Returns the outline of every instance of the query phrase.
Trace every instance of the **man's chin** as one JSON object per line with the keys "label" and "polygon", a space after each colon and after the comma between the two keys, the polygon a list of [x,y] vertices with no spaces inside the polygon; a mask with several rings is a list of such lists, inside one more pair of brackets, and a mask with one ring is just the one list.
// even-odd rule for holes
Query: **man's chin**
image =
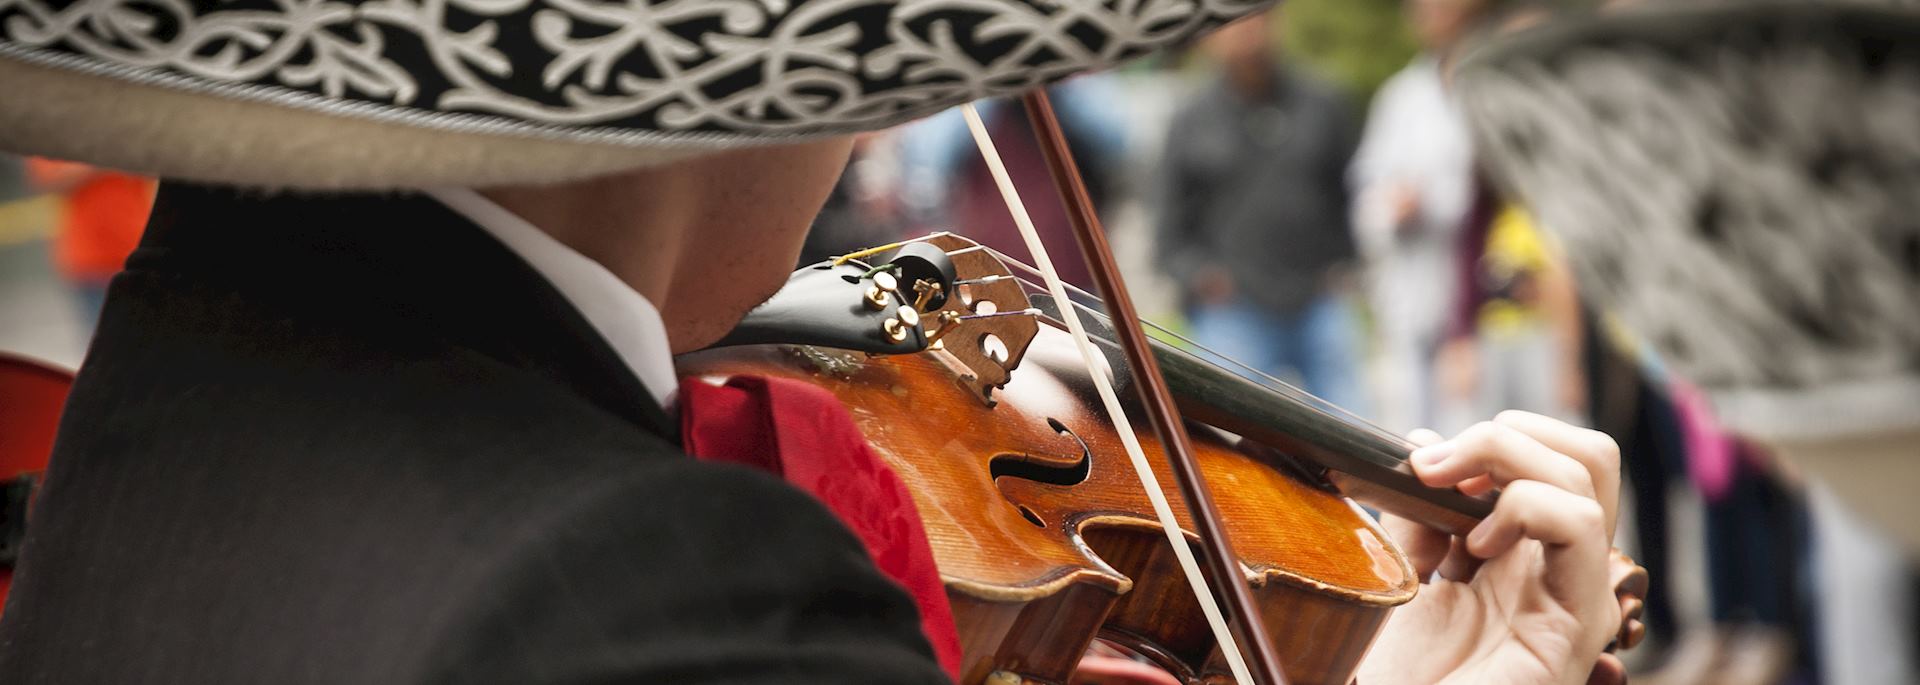
{"label": "man's chin", "polygon": [[679,326],[669,326],[669,341],[672,354],[679,355],[699,351],[710,347],[725,337],[744,316],[718,320],[711,319]]}
{"label": "man's chin", "polygon": [[706,349],[718,342],[728,334],[750,313],[768,300],[785,285],[786,279],[784,275],[780,281],[762,289],[761,294],[750,298],[741,298],[747,304],[717,303],[706,303],[697,315],[677,320],[669,316],[667,323],[669,342],[673,354],[678,355]]}

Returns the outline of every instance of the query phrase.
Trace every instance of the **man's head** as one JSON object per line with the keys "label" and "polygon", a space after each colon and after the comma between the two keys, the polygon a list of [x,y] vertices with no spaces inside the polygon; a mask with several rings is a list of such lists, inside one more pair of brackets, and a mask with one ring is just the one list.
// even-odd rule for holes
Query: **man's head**
{"label": "man's head", "polygon": [[600,263],[652,301],[660,309],[675,353],[703,348],[725,335],[749,310],[777,291],[792,271],[812,221],[838,179],[852,147],[852,137],[836,137],[814,142],[721,152],[661,166],[555,186],[523,186],[488,189],[485,194],[570,247]]}
{"label": "man's head", "polygon": [[1417,40],[1423,48],[1431,52],[1444,53],[1456,46],[1472,27],[1487,4],[1486,0],[1406,0],[1405,12]]}
{"label": "man's head", "polygon": [[[951,3],[793,0],[775,3],[692,3],[641,22],[617,13],[567,13],[536,5],[478,9],[453,2],[442,21],[369,35],[357,10],[318,18],[220,2],[192,2],[178,21],[132,27],[133,35],[103,37],[97,22],[71,21],[89,9],[79,2],[42,21],[0,21],[0,80],[11,88],[0,104],[0,150],[67,158],[182,180],[301,190],[380,190],[455,187],[483,188],[511,210],[617,273],[663,308],[677,349],[691,349],[715,338],[786,275],[805,231],[845,160],[848,140],[793,145],[791,141],[880,130],[986,96],[1016,93],[1194,38],[1241,14],[1262,11],[1263,3],[1034,3],[1029,0],[988,0],[954,8]],[[260,21],[292,22],[313,29],[241,69],[181,69],[162,79],[129,77],[152,72],[151,56],[100,45],[117,41],[173,46],[178,26]],[[366,66],[364,79],[301,79],[314,35],[342,41]],[[380,0],[341,0],[347,9],[375,8]],[[431,59],[453,53],[486,59]],[[532,34],[544,40],[491,40]]]}
{"label": "man's head", "polygon": [[1274,47],[1274,31],[1278,10],[1255,14],[1223,27],[1202,41],[1199,47],[1204,54],[1218,63],[1229,72],[1269,68],[1277,53]]}

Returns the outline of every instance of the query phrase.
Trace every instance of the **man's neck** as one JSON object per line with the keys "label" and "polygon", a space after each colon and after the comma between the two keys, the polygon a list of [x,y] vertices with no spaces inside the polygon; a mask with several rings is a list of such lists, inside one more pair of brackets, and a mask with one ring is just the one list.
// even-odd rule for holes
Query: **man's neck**
{"label": "man's neck", "polygon": [[853,141],[848,137],[813,142],[716,153],[662,166],[557,185],[483,189],[483,195],[575,251],[601,265],[660,309],[674,353],[706,347],[730,330],[746,312],[777,290],[794,268],[804,236],[844,166]]}
{"label": "man's neck", "polygon": [[605,267],[618,278],[653,303],[664,303],[669,295],[687,230],[686,208],[673,203],[647,203],[639,199],[654,193],[633,193],[627,176],[615,176],[550,187],[520,187],[483,190],[482,194],[570,248]]}

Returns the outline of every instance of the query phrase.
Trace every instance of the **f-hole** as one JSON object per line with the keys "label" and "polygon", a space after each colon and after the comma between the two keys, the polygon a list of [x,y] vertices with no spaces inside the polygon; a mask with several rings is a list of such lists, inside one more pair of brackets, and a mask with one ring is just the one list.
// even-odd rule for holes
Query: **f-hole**
{"label": "f-hole", "polygon": [[[1071,464],[1043,461],[1029,454],[1006,454],[997,456],[989,462],[990,476],[995,480],[1005,477],[1044,483],[1059,486],[1073,486],[1084,482],[1090,477],[1092,456],[1087,444],[1057,419],[1049,418],[1048,425],[1057,433],[1070,438],[1079,449],[1080,458]],[[1023,517],[1038,528],[1048,525],[1033,510],[1024,505],[1013,503]]]}

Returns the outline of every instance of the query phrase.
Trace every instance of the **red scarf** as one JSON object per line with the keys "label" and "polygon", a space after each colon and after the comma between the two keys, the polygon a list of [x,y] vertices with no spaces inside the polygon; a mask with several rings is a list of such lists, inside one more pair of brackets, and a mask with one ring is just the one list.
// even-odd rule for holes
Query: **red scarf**
{"label": "red scarf", "polygon": [[702,460],[741,464],[773,473],[820,500],[858,537],[879,569],[906,589],[919,607],[923,630],[944,670],[957,681],[961,655],[957,630],[924,527],[909,493],[897,475],[875,454],[846,409],[828,391],[794,380],[737,375],[720,387],[693,378],[682,380],[679,398],[684,449]]}

